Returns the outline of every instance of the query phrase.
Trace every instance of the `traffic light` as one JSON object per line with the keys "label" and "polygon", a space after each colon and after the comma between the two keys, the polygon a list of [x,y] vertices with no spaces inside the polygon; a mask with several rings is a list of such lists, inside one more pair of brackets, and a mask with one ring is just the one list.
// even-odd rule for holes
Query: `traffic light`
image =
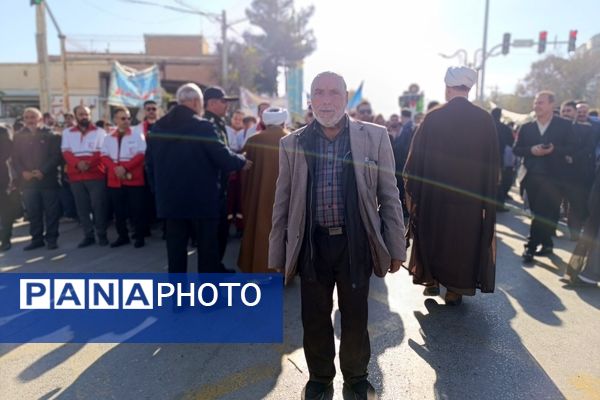
{"label": "traffic light", "polygon": [[576,42],[578,30],[571,30],[569,33],[568,48],[568,52],[572,52],[576,50]]}
{"label": "traffic light", "polygon": [[30,4],[31,6],[35,6],[39,5],[44,1],[42,0],[30,0]]}
{"label": "traffic light", "polygon": [[538,53],[544,53],[546,49],[547,39],[547,31],[542,31],[539,33],[538,48]]}
{"label": "traffic light", "polygon": [[502,54],[505,55],[509,53],[510,48],[511,34],[509,33],[504,33],[503,37],[502,48]]}

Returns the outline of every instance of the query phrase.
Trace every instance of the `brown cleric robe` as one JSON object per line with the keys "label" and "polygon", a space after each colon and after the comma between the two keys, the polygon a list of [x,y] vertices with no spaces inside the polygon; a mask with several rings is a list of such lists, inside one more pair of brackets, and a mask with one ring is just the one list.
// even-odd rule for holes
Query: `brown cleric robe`
{"label": "brown cleric robe", "polygon": [[472,104],[465,97],[456,97],[444,105],[429,112],[415,134],[405,167],[404,173],[410,218],[408,234],[414,241],[408,268],[415,284],[431,285],[438,283],[459,294],[474,295],[477,288],[484,292],[493,292],[495,284],[495,262],[496,254],[495,231],[496,212],[495,208],[496,190],[499,174],[499,157],[497,135],[491,116],[484,110]]}
{"label": "brown cleric robe", "polygon": [[278,176],[279,154],[279,140],[289,132],[278,126],[269,126],[264,130],[248,139],[242,151],[246,153],[246,158],[254,162],[250,171],[242,171],[242,210],[244,217],[244,232],[238,261],[238,265],[243,272],[252,273],[274,272],[268,270],[268,245],[272,219],[272,210],[275,197],[276,180]]}

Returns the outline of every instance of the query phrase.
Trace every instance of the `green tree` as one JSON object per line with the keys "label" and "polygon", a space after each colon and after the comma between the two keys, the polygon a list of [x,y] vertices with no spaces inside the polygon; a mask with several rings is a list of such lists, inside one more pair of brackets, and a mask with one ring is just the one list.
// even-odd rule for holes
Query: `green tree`
{"label": "green tree", "polygon": [[244,37],[247,44],[257,50],[261,58],[260,69],[255,79],[256,87],[259,92],[277,95],[277,76],[278,68],[294,65],[312,53],[316,47],[316,40],[312,31],[307,26],[314,12],[314,7],[312,6],[295,11],[293,0],[254,0],[245,12],[251,24],[259,28],[260,32],[245,32]]}
{"label": "green tree", "polygon": [[595,105],[600,104],[599,98],[600,64],[600,52],[587,51],[576,55],[569,59],[565,59],[554,55],[549,56],[532,64],[531,70],[517,88],[516,95],[524,97],[531,97],[537,92],[543,90],[551,90],[555,92],[559,101],[570,99],[584,99]]}
{"label": "green tree", "polygon": [[[257,77],[261,72],[261,68],[262,58],[257,49],[244,43],[236,41],[229,41],[228,46],[228,87],[224,88],[227,92],[237,92],[241,86],[253,91],[257,91],[256,82]],[[222,43],[217,44],[217,53],[220,59],[222,48]]]}

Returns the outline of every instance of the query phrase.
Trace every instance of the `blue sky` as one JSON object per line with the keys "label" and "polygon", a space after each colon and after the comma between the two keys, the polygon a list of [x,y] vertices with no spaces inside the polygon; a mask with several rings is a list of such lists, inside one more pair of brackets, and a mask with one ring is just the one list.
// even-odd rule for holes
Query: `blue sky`
{"label": "blue sky", "polygon": [[[484,8],[485,0],[355,1],[295,0],[297,8],[314,3],[316,11],[311,23],[317,39],[317,50],[305,61],[305,88],[316,73],[323,70],[335,70],[345,75],[349,88],[355,88],[364,79],[364,94],[373,104],[375,111],[387,115],[397,111],[397,97],[413,82],[419,83],[428,99],[443,100],[443,75],[448,66],[457,64],[459,60],[444,60],[438,53],[450,54],[460,48],[467,50],[470,59],[482,43]],[[143,51],[142,34],[147,33],[194,34],[203,33],[211,43],[219,39],[219,26],[208,19],[144,5],[130,4],[121,0],[47,0],[67,37],[73,38],[69,46],[90,47],[92,35],[111,36],[111,50]],[[547,30],[549,39],[566,40],[570,29],[578,29],[578,45],[600,32],[600,3],[596,0],[580,0],[576,2],[552,0],[490,0],[490,15],[488,47],[500,43],[504,32],[510,32],[513,38],[536,39],[540,30]],[[36,62],[35,13],[28,0],[3,0],[3,22],[0,26],[0,62]],[[531,63],[542,58],[535,48],[512,49],[509,55],[488,59],[486,77],[486,92],[497,86],[502,92],[512,92],[519,79],[525,77]],[[214,1],[184,0],[189,4],[207,12],[219,12],[226,8],[230,21],[242,18],[250,0],[224,0]],[[48,19],[49,52],[58,55],[59,47],[56,32]],[[567,55],[565,46],[554,48],[549,44],[546,54]],[[248,26],[241,22],[230,35],[237,38]],[[153,0],[158,3],[177,6],[176,0]],[[106,44],[94,42],[95,49],[105,50]]]}

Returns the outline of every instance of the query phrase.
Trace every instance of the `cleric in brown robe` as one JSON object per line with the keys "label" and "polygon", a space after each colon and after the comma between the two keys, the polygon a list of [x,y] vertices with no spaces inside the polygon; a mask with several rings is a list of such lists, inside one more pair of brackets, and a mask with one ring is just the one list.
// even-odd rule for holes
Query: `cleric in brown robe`
{"label": "cleric in brown robe", "polygon": [[240,250],[238,265],[243,272],[252,273],[258,273],[275,272],[268,270],[268,245],[272,219],[272,212],[275,195],[276,182],[279,170],[279,140],[288,133],[285,129],[285,124],[288,118],[287,109],[271,107],[263,112],[262,120],[267,128],[248,139],[242,151],[246,157],[254,162],[253,169],[242,173],[242,207],[245,223],[245,227]]}
{"label": "cleric in brown robe", "polygon": [[450,67],[445,76],[447,103],[427,113],[413,139],[404,172],[410,217],[408,237],[413,239],[413,247],[408,268],[415,284],[426,285],[424,295],[439,295],[439,284],[447,287],[446,304],[457,305],[461,303],[463,295],[474,295],[477,288],[484,292],[493,292],[495,284],[495,223],[496,219],[495,198],[499,174],[498,145],[495,127],[490,114],[467,101],[469,90],[477,82],[477,71],[464,67]]}

